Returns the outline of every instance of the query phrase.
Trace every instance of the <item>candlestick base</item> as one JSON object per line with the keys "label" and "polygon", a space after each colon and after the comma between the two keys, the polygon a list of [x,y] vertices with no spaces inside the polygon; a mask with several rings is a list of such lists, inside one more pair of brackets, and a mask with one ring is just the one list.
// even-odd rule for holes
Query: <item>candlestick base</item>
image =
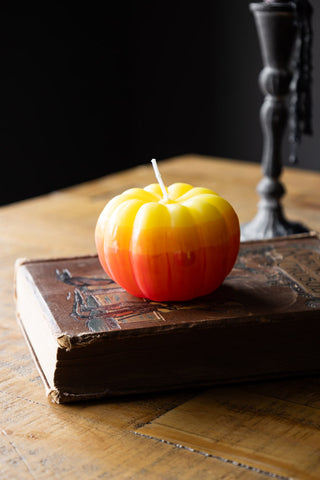
{"label": "candlestick base", "polygon": [[283,214],[282,208],[278,205],[276,209],[271,209],[260,206],[260,209],[252,221],[241,225],[241,241],[255,240],[286,236],[299,233],[309,232],[309,229],[301,223],[297,222],[291,222],[286,219]]}

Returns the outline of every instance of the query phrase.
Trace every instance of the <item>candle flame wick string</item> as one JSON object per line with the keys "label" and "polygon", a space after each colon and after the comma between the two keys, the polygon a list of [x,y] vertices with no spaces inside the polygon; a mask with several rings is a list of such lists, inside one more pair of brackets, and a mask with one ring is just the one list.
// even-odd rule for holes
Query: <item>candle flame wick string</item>
{"label": "candle flame wick string", "polygon": [[167,190],[161,176],[157,163],[156,159],[152,159],[151,161],[154,171],[155,175],[160,187],[163,194],[163,199],[164,201],[168,201],[169,199]]}

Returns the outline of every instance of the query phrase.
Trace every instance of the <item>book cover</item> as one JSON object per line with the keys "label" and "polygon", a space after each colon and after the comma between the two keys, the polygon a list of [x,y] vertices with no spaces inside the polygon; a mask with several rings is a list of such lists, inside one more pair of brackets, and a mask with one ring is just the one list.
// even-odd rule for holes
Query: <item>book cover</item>
{"label": "book cover", "polygon": [[132,296],[111,280],[103,271],[96,256],[35,260],[18,260],[15,269],[15,280],[17,317],[43,380],[49,397],[57,403],[108,396],[208,385],[249,380],[316,373],[320,371],[320,239],[316,233],[262,241],[246,242],[241,245],[236,265],[221,287],[211,294],[192,301],[179,303],[154,302]]}

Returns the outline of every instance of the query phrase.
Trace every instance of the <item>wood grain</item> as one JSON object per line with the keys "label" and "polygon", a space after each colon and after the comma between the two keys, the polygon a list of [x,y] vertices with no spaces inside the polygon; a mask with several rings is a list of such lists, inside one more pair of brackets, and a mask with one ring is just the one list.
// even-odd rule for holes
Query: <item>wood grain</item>
{"label": "wood grain", "polygon": [[[204,452],[270,473],[304,479],[315,480],[320,477],[320,409],[302,404],[291,400],[290,395],[285,399],[273,398],[272,394],[267,395],[252,387],[234,387],[211,389],[199,395],[175,409],[161,416],[149,424],[140,428],[138,432],[153,438],[158,438],[188,447],[200,452]],[[320,398],[319,382],[313,382],[314,395]]]}
{"label": "wood grain", "polygon": [[[83,479],[224,479],[263,480],[277,474],[279,478],[311,479],[319,477],[319,431],[320,388],[318,379],[303,379],[250,385],[201,392],[197,391],[143,396],[102,402],[63,406],[52,405],[45,399],[41,382],[15,319],[13,299],[13,267],[16,257],[56,257],[94,253],[93,231],[97,218],[107,199],[133,186],[142,186],[154,181],[152,166],[139,167],[75,187],[0,208],[0,283],[1,291],[0,380],[1,422],[0,445],[0,479]],[[253,218],[258,198],[254,189],[261,176],[259,165],[193,156],[187,156],[160,163],[161,173],[165,182],[183,181],[212,188],[230,201],[238,212],[242,223]],[[301,220],[313,229],[320,230],[320,174],[289,169],[283,175],[288,191],[285,202],[287,216],[293,220]],[[152,438],[142,432],[143,425],[153,424],[167,412],[181,446],[163,436]],[[185,432],[192,416],[192,434],[197,424],[208,425],[201,431],[197,430],[198,449],[189,449],[186,438],[181,439],[181,432]],[[230,449],[222,455],[214,446],[211,454],[202,446],[207,439],[213,447],[213,440]],[[217,438],[212,440],[213,428],[217,428]],[[224,428],[223,418],[228,421]]]}

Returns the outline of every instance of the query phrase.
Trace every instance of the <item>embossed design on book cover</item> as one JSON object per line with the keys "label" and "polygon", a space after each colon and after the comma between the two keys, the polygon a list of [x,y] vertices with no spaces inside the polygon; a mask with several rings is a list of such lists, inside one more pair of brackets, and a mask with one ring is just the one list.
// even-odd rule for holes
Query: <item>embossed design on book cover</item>
{"label": "embossed design on book cover", "polygon": [[320,258],[319,243],[272,243],[263,245],[255,244],[242,247],[236,264],[232,272],[221,287],[210,295],[189,302],[179,303],[161,303],[135,297],[129,294],[106,276],[75,276],[66,268],[56,271],[56,279],[73,288],[73,304],[69,315],[78,322],[82,322],[88,331],[95,332],[126,329],[166,323],[183,323],[192,317],[194,320],[213,319],[227,317],[235,317],[245,310],[248,316],[256,314],[296,310],[312,309],[320,307]]}

